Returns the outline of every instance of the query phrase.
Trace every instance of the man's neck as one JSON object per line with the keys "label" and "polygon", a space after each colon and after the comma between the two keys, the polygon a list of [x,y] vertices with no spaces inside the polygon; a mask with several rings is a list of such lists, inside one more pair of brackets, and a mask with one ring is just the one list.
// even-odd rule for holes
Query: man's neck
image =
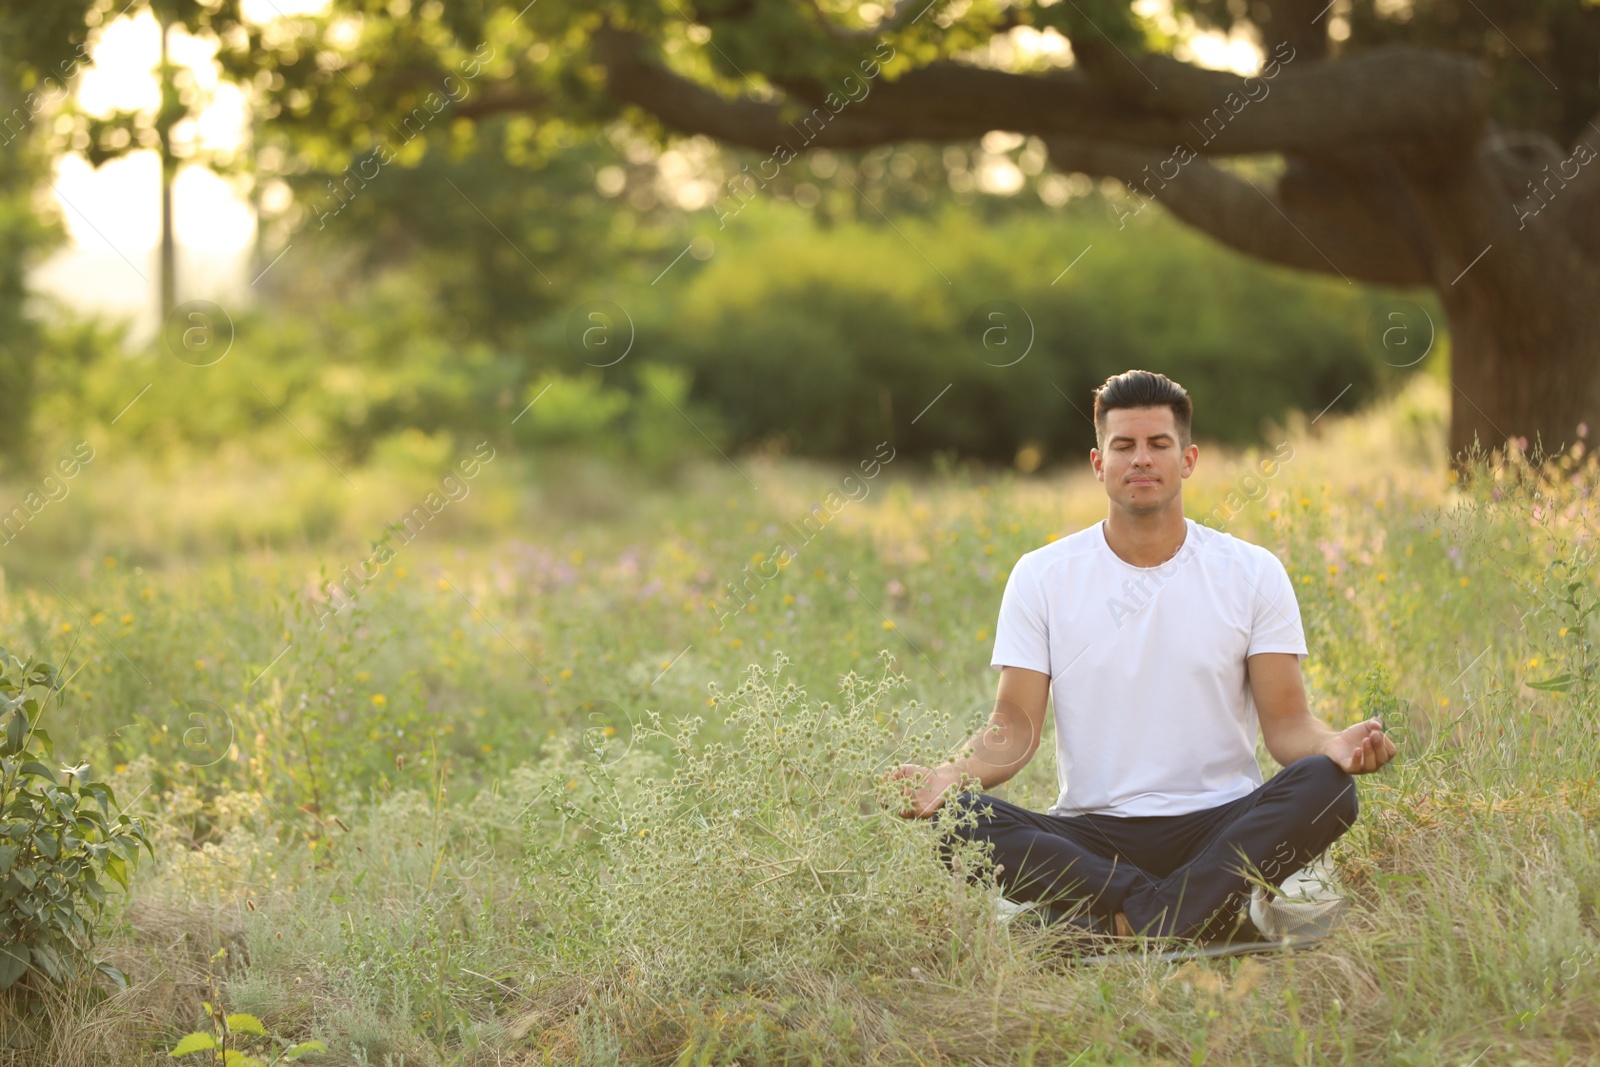
{"label": "man's neck", "polygon": [[1166,562],[1178,553],[1187,535],[1187,525],[1179,498],[1158,512],[1134,513],[1112,506],[1104,525],[1104,536],[1113,553],[1131,565],[1141,567],[1156,567]]}

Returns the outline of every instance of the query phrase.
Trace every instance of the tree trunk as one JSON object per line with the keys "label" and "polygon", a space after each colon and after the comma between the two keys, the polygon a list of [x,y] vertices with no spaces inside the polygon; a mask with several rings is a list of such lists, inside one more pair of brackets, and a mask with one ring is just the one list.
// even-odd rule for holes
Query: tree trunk
{"label": "tree trunk", "polygon": [[1593,306],[1600,293],[1600,264],[1591,259],[1577,272],[1558,272],[1537,259],[1540,241],[1528,240],[1531,256],[1507,250],[1508,269],[1473,278],[1501,248],[1497,245],[1458,283],[1438,290],[1449,319],[1452,397],[1449,449],[1454,460],[1477,439],[1485,451],[1504,447],[1508,438],[1520,438],[1519,447],[1530,452],[1538,445],[1546,456],[1569,447],[1580,437],[1580,424],[1600,428],[1600,319]]}
{"label": "tree trunk", "polygon": [[[1447,315],[1451,347],[1452,410],[1448,444],[1453,466],[1462,471],[1462,452],[1477,442],[1485,452],[1504,451],[1510,438],[1522,452],[1560,453],[1579,439],[1580,424],[1600,427],[1600,318],[1594,311],[1600,295],[1600,251],[1590,239],[1597,183],[1600,161],[1582,168],[1571,158],[1551,144],[1524,144],[1514,149],[1491,133],[1473,154],[1436,170],[1412,169],[1407,181],[1417,220],[1427,229],[1431,280]],[[1562,170],[1576,180],[1561,181]]]}

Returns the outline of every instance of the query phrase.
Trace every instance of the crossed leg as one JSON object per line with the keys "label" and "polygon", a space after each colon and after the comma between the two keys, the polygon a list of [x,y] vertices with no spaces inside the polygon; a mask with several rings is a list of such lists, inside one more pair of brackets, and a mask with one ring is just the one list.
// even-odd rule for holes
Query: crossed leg
{"label": "crossed leg", "polygon": [[[1118,911],[1125,913],[1134,931],[1152,936],[1203,937],[1231,921],[1249,895],[1251,871],[1275,886],[1308,864],[1353,825],[1359,810],[1353,778],[1325,756],[1313,755],[1289,765],[1249,795],[1213,808],[1177,816],[1118,817],[1105,815],[1057,816],[1033,812],[987,794],[965,792],[947,801],[978,812],[977,825],[953,831],[966,840],[992,842],[996,878],[1009,900],[1048,903],[1058,910],[1079,907],[1108,923]],[[941,841],[941,852],[949,863],[949,843]]]}

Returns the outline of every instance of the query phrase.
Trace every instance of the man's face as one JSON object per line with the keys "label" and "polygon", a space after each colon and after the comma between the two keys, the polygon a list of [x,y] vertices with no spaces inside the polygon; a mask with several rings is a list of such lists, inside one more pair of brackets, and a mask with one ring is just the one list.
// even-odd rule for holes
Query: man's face
{"label": "man's face", "polygon": [[1113,409],[1105,414],[1105,452],[1092,448],[1090,459],[1098,479],[1105,483],[1108,498],[1130,511],[1143,514],[1162,510],[1181,494],[1181,481],[1192,473],[1198,454],[1198,447],[1192,444],[1186,449],[1181,449],[1174,414],[1169,407]]}

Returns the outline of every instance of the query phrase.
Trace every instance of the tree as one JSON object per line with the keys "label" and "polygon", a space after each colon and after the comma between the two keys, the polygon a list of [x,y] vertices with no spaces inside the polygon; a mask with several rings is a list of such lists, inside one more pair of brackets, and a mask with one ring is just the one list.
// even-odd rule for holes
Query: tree
{"label": "tree", "polygon": [[[1267,62],[1250,78],[1174,59],[1177,34],[1124,1],[900,0],[885,7],[846,0],[618,0],[597,4],[422,3],[409,14],[380,0],[334,0],[328,13],[304,24],[274,95],[285,120],[360,144],[375,126],[426,105],[458,62],[488,55],[471,97],[453,106],[462,121],[507,112],[530,116],[547,132],[627,114],[662,137],[692,133],[770,154],[760,167],[735,176],[724,195],[752,196],[796,155],[820,148],[853,149],[904,141],[959,142],[999,129],[1043,137],[1057,169],[1123,180],[1139,206],[1149,199],[1225,244],[1274,263],[1384,285],[1433,289],[1448,316],[1454,389],[1450,450],[1522,436],[1550,447],[1572,440],[1579,422],[1600,425],[1600,320],[1588,307],[1600,290],[1600,140],[1600,8],[1579,0],[1178,0],[1175,12],[1202,27],[1244,27],[1259,39]],[[1024,26],[1070,41],[1071,66],[1002,68],[989,58],[988,42]],[[274,58],[258,35],[227,59],[243,78]],[[316,64],[297,54],[314,36],[323,55]]]}
{"label": "tree", "polygon": [[64,1],[22,16],[0,6],[0,454],[13,461],[27,460],[38,356],[43,345],[41,326],[29,309],[28,271],[65,236],[59,219],[43,217],[34,210],[34,191],[49,175],[48,153],[41,150],[37,119],[65,95],[65,84],[76,72],[83,35],[85,0]]}
{"label": "tree", "polygon": [[[1433,289],[1448,318],[1454,380],[1450,450],[1522,436],[1550,447],[1571,439],[1579,422],[1600,423],[1600,321],[1586,305],[1600,290],[1600,124],[1600,9],[1590,0],[1172,0],[1172,13],[1202,27],[1242,28],[1260,40],[1266,66],[1249,78],[1177,59],[1183,35],[1165,15],[1127,0],[688,0],[330,0],[323,13],[250,25],[232,16],[233,0],[220,0],[208,16],[227,73],[259,93],[262,143],[285,147],[283,168],[326,169],[331,157],[380,158],[398,130],[425,127],[464,139],[489,115],[526,119],[525,151],[558,153],[591,136],[595,127],[624,117],[662,142],[686,133],[766,154],[728,180],[708,212],[759,194],[799,154],[909,142],[962,143],[996,129],[1042,137],[1058,170],[1121,179],[1131,189],[1130,211],[1151,201],[1229,246],[1280,265],[1384,285]],[[997,60],[990,44],[1027,27],[1070,43],[1071,65]]]}

